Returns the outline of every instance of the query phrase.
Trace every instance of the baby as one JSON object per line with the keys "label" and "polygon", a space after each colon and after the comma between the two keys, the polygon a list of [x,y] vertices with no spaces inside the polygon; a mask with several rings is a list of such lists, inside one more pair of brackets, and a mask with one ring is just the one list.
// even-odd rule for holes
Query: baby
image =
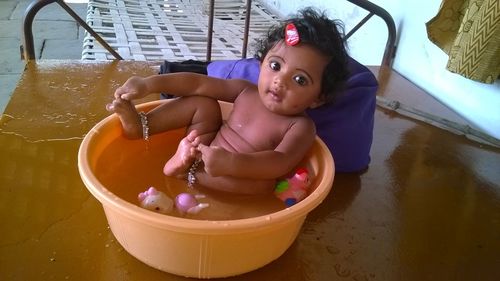
{"label": "baby", "polygon": [[[295,17],[270,30],[267,37],[260,41],[257,56],[262,63],[257,86],[245,80],[225,80],[192,73],[177,73],[130,78],[114,92],[114,101],[106,107],[119,116],[125,136],[132,139],[144,137],[157,133],[178,128],[186,128],[186,135],[181,141],[176,152],[165,164],[163,171],[166,176],[186,176],[190,185],[199,184],[209,188],[241,194],[256,194],[270,192],[274,189],[277,179],[287,174],[298,165],[312,145],[316,135],[314,122],[304,113],[306,109],[331,101],[347,78],[347,54],[342,36],[343,28],[339,23],[310,8],[305,8]],[[147,113],[138,113],[131,101],[153,93],[167,92],[179,97],[161,105]],[[227,119],[223,122],[218,100],[234,103],[233,108]]]}

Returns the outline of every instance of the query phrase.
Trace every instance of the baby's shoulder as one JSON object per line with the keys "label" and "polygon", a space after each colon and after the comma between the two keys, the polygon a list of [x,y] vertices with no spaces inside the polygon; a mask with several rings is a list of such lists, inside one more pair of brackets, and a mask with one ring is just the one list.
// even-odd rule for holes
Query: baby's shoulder
{"label": "baby's shoulder", "polygon": [[258,91],[256,86],[252,84],[242,90],[235,100],[235,103],[239,102],[243,102],[247,103],[259,98],[259,96]]}
{"label": "baby's shoulder", "polygon": [[290,120],[291,126],[289,127],[294,129],[292,130],[304,132],[306,134],[316,134],[316,127],[314,121],[308,116],[304,114],[305,115],[298,115],[291,117],[290,116]]}
{"label": "baby's shoulder", "polygon": [[250,83],[247,87],[244,88],[240,94],[241,97],[250,98],[258,98],[259,96],[257,85],[253,84]]}

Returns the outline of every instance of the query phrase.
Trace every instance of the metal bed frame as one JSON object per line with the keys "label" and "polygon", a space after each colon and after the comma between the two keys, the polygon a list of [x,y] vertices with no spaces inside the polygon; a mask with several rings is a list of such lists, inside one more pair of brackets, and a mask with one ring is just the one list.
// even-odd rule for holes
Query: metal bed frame
{"label": "metal bed frame", "polygon": [[[23,33],[21,49],[21,57],[26,60],[35,60],[34,40],[33,37],[32,26],[35,15],[45,6],[56,2],[103,46],[103,47],[113,55],[115,59],[122,60],[123,58],[97,33],[82,19],[62,0],[34,0],[26,9],[23,19]],[[346,0],[364,9],[369,12],[355,27],[346,34],[345,38],[346,40],[370,19],[374,15],[380,17],[386,24],[388,31],[388,36],[381,64],[391,67],[395,55],[396,45],[396,29],[394,21],[390,14],[384,9],[366,0]],[[214,21],[215,0],[209,0],[209,10],[207,39],[206,60],[210,62],[212,54],[213,27]],[[246,58],[250,23],[250,12],[252,1],[246,0],[245,23],[243,38],[242,54],[242,58]]]}

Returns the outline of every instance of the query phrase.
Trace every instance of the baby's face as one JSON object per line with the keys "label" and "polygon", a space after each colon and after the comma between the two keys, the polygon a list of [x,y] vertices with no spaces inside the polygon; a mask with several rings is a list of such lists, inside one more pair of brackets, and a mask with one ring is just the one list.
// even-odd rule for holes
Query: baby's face
{"label": "baby's face", "polygon": [[266,107],[273,112],[285,115],[293,115],[300,114],[309,107],[319,101],[323,73],[324,69],[329,61],[329,58],[321,53],[311,46],[302,44],[290,46],[280,42],[270,50],[262,62],[258,84],[258,88],[260,97]]}

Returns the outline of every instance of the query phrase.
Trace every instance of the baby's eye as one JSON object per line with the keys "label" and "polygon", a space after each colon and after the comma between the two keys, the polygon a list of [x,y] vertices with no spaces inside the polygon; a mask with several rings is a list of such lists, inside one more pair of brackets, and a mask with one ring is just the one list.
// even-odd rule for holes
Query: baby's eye
{"label": "baby's eye", "polygon": [[307,85],[307,81],[308,82],[306,77],[299,75],[295,76],[293,78],[296,83],[302,86],[303,86]]}
{"label": "baby's eye", "polygon": [[280,64],[279,63],[275,61],[271,61],[269,64],[270,68],[275,71],[279,71],[281,68]]}

